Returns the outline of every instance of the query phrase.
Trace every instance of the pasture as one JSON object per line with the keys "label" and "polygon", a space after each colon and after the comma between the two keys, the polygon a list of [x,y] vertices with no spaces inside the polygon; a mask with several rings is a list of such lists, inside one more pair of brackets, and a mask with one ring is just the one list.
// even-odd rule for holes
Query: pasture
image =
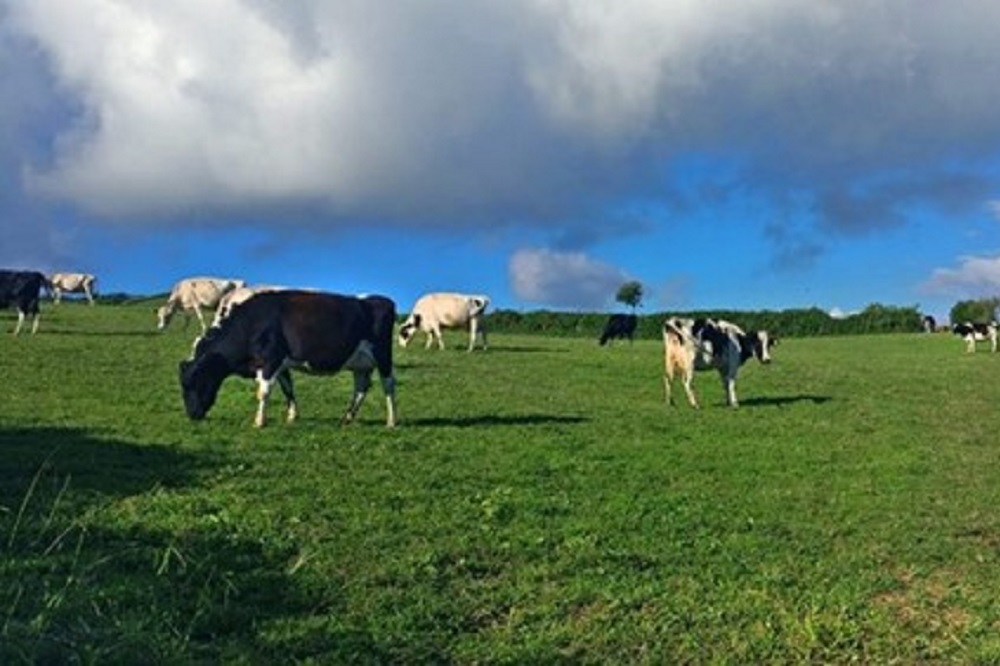
{"label": "pasture", "polygon": [[748,363],[737,382],[742,408],[728,410],[715,374],[695,378],[703,410],[663,405],[659,341],[598,347],[596,337],[573,339],[490,334],[490,351],[467,354],[462,333],[449,334],[444,352],[396,348],[400,427],[386,430],[382,392],[374,387],[356,425],[337,427],[352,390],[349,373],[331,379],[297,375],[300,421],[286,426],[274,399],[267,429],[251,428],[255,402],[250,382],[231,377],[206,421],[193,424],[183,415],[176,366],[188,353],[198,322],[156,333],[153,304],[64,304],[44,303],[39,334],[12,338],[9,310],[0,319],[0,663],[164,663],[498,663],[997,662],[1000,648],[1000,355],[964,353],[961,341],[950,335],[896,335],[782,340],[769,367]]}

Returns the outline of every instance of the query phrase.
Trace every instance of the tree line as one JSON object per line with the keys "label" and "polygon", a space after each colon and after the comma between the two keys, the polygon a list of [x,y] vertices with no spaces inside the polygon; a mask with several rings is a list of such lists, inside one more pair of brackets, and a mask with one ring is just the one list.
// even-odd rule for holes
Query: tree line
{"label": "tree line", "polygon": [[[915,332],[922,332],[924,315],[915,307],[901,307],[872,304],[861,311],[844,317],[834,317],[819,308],[790,309],[777,311],[698,310],[690,311],[664,312],[637,315],[636,338],[660,339],[662,322],[669,316],[724,319],[737,324],[746,330],[766,330],[779,337],[794,337]],[[529,312],[501,309],[486,314],[486,325],[489,331],[574,337],[599,337],[608,317],[607,313],[583,313],[542,310]]]}

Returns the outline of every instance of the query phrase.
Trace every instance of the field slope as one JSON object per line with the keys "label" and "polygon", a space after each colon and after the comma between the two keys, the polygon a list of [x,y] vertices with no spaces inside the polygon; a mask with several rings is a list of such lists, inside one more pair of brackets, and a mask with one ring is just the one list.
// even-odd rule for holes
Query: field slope
{"label": "field slope", "polygon": [[771,366],[747,365],[737,384],[743,407],[727,410],[716,376],[696,378],[704,409],[663,405],[659,343],[647,340],[600,349],[594,339],[561,339],[493,334],[489,352],[466,354],[458,334],[443,353],[417,346],[397,351],[401,426],[388,431],[381,394],[374,389],[358,423],[343,429],[335,424],[349,397],[350,377],[297,377],[301,420],[286,426],[276,400],[267,429],[251,428],[255,400],[249,382],[230,378],[207,421],[193,424],[182,414],[176,363],[187,355],[198,323],[156,334],[150,305],[45,306],[39,335],[14,338],[8,311],[0,325],[0,662],[165,663],[213,662],[500,663],[997,662],[1000,658],[1000,380],[1000,355],[966,353],[953,335],[910,335],[782,340]]}

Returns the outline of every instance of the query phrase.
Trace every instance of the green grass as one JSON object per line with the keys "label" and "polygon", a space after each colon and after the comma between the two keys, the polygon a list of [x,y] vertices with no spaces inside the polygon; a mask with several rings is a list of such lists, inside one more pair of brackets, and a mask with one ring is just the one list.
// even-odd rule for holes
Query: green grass
{"label": "green grass", "polygon": [[695,378],[703,410],[663,405],[658,342],[599,348],[595,340],[493,335],[489,352],[467,354],[457,333],[446,351],[397,350],[401,426],[388,431],[381,391],[373,389],[357,423],[343,429],[336,424],[349,399],[351,379],[297,376],[301,420],[287,426],[277,399],[265,430],[251,428],[255,404],[250,382],[230,378],[206,422],[192,423],[182,413],[176,363],[188,354],[197,323],[155,334],[152,305],[46,306],[38,336],[0,337],[0,663],[169,663],[211,662],[500,663],[997,662],[1000,658],[1000,480],[1000,355],[966,355],[955,336],[904,335],[782,340],[771,366],[747,365],[737,385],[743,407],[730,411],[714,374]]}

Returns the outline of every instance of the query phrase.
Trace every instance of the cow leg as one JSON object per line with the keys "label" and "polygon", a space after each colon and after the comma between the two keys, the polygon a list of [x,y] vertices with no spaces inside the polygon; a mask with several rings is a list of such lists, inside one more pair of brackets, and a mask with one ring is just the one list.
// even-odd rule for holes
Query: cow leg
{"label": "cow leg", "polygon": [[297,404],[294,393],[294,387],[290,371],[285,370],[276,375],[279,385],[286,400],[286,422],[291,423],[297,419]]}
{"label": "cow leg", "polygon": [[259,369],[256,374],[258,406],[254,423],[256,427],[260,428],[266,426],[266,410],[267,402],[274,380],[277,381],[286,399],[287,405],[287,422],[293,422],[297,416],[297,410],[292,379],[289,370],[285,368],[279,368],[277,372],[273,374],[271,379],[265,378],[263,369]]}
{"label": "cow leg", "polygon": [[383,390],[386,398],[387,416],[386,426],[391,428],[396,426],[396,411],[395,388],[395,377],[391,376],[383,376],[381,379]]}
{"label": "cow leg", "polygon": [[371,384],[371,369],[367,370],[357,370],[353,372],[354,382],[354,394],[345,413],[343,415],[340,424],[344,425],[353,421],[365,399],[368,390]]}
{"label": "cow leg", "polygon": [[22,328],[25,318],[25,312],[19,309],[18,312],[18,320],[14,330],[13,335],[18,336]]}
{"label": "cow leg", "polygon": [[478,332],[477,319],[475,316],[470,319],[470,340],[468,350],[470,352],[474,350]]}
{"label": "cow leg", "polygon": [[729,375],[722,374],[721,378],[724,391],[725,391],[727,404],[728,405],[735,408],[739,406],[735,389],[735,379]]}
{"label": "cow leg", "polygon": [[433,334],[436,339],[439,350],[444,350],[445,346],[443,341],[443,337],[441,329],[439,326],[435,326],[432,330],[433,330]]}
{"label": "cow leg", "polygon": [[258,370],[256,378],[257,384],[257,392],[258,406],[255,418],[254,425],[259,428],[265,427],[266,422],[266,404],[270,391],[271,385],[271,381],[265,378],[262,370]]}
{"label": "cow leg", "polygon": [[668,360],[667,362],[666,360],[664,368],[663,382],[664,394],[664,399],[667,404],[672,406],[674,404],[672,394],[673,369]]}
{"label": "cow leg", "polygon": [[692,387],[694,373],[693,369],[683,371],[682,383],[684,388],[690,405],[695,409],[699,409],[700,407]]}
{"label": "cow leg", "polygon": [[198,319],[201,326],[202,332],[204,334],[207,330],[207,326],[203,315],[200,306],[195,308],[195,313]]}
{"label": "cow leg", "polygon": [[32,335],[36,334],[39,326],[39,320],[40,316],[38,312],[33,313],[33,320],[32,327],[31,331]]}
{"label": "cow leg", "polygon": [[85,285],[84,290],[85,295],[90,305],[94,305],[94,300],[92,292],[89,286]]}

